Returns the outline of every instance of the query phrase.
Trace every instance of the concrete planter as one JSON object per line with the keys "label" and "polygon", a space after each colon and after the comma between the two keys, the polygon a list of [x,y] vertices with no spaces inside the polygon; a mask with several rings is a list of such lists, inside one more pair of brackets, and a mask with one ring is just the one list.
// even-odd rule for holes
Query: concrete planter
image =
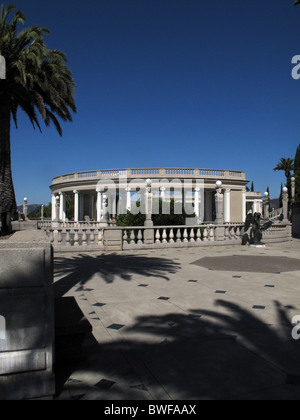
{"label": "concrete planter", "polygon": [[52,287],[53,277],[53,253],[52,248],[44,232],[33,231],[29,232],[17,232],[8,240],[0,241],[0,316],[2,320],[2,330],[0,336],[0,400],[14,400],[40,398],[51,398],[55,393],[55,385],[53,369],[54,327],[54,308]]}

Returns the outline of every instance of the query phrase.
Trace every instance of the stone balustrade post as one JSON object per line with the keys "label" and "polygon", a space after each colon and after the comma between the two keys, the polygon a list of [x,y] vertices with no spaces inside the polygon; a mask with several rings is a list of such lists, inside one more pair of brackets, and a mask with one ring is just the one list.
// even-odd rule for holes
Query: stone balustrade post
{"label": "stone balustrade post", "polygon": [[291,180],[291,202],[293,203],[295,202],[296,188],[296,184],[295,177],[292,177]]}
{"label": "stone balustrade post", "polygon": [[287,222],[288,220],[288,205],[289,201],[288,196],[288,190],[285,186],[283,189],[282,195],[283,207],[283,222]]}
{"label": "stone balustrade post", "polygon": [[146,220],[144,224],[147,227],[153,227],[152,214],[152,199],[151,184],[151,180],[147,180],[146,183],[145,204],[146,202]]}
{"label": "stone balustrade post", "polygon": [[269,213],[270,201],[268,192],[265,192],[264,196],[263,207],[263,215],[264,219],[269,219],[270,215]]}
{"label": "stone balustrade post", "polygon": [[26,198],[24,198],[23,207],[23,213],[26,221],[27,219],[28,221],[28,199]]}
{"label": "stone balustrade post", "polygon": [[215,196],[215,201],[216,217],[215,224],[224,224],[224,199],[222,191],[222,183],[221,181],[217,181],[216,186],[217,186]]}

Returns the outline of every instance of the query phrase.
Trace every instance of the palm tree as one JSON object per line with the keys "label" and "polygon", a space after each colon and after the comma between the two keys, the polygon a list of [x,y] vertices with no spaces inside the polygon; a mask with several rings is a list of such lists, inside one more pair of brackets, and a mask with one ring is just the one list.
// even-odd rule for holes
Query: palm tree
{"label": "palm tree", "polygon": [[[38,115],[39,115],[47,127],[52,121],[61,137],[63,133],[57,117],[65,121],[72,121],[71,112],[76,112],[75,99],[75,86],[71,71],[66,65],[67,58],[61,51],[46,49],[44,36],[50,33],[48,29],[39,27],[35,25],[17,32],[18,24],[25,24],[25,16],[14,5],[10,5],[5,9],[2,4],[0,11],[0,55],[5,58],[6,66],[6,79],[0,80],[0,213],[2,213],[2,232],[9,233],[11,226],[11,216],[16,210],[16,204],[14,188],[12,179],[10,133],[12,118],[17,128],[17,112],[20,108],[26,113],[34,128],[37,127],[41,131]],[[13,13],[12,19],[8,23],[8,18]]]}
{"label": "palm tree", "polygon": [[294,160],[289,158],[281,158],[274,169],[274,171],[284,171],[288,182],[291,172],[294,168]]}

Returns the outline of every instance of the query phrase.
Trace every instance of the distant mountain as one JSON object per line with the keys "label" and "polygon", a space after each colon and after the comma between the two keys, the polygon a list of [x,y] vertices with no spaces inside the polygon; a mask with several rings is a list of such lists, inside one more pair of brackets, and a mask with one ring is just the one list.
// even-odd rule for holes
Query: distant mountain
{"label": "distant mountain", "polygon": [[272,199],[270,200],[270,204],[271,208],[278,209],[279,207],[279,198],[277,199]]}
{"label": "distant mountain", "polygon": [[[41,206],[41,204],[30,204],[32,205],[28,205],[28,214],[35,210]],[[22,214],[23,210],[23,205],[18,205],[20,206],[17,206],[18,212],[19,210]]]}

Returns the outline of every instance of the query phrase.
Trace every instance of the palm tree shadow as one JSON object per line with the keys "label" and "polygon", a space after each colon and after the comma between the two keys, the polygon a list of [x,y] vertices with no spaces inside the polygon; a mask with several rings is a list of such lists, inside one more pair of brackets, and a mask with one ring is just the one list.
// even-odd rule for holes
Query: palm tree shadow
{"label": "palm tree shadow", "polygon": [[54,292],[56,297],[61,297],[67,293],[72,288],[77,285],[79,290],[83,289],[85,285],[94,275],[98,275],[106,283],[112,283],[117,277],[127,281],[131,281],[133,275],[150,276],[156,277],[163,280],[168,281],[169,279],[168,275],[174,273],[180,269],[180,264],[170,259],[144,256],[145,255],[134,255],[106,254],[98,255],[82,254],[68,258],[64,257],[56,257],[54,263],[54,276],[59,279],[54,283]]}
{"label": "palm tree shadow", "polygon": [[[151,372],[151,393],[158,399],[165,399],[167,394],[173,399],[182,400],[195,400],[208,399],[219,400],[246,399],[250,400],[259,399],[300,399],[300,376],[299,343],[291,338],[291,326],[286,309],[278,302],[274,302],[279,320],[276,328],[266,324],[251,312],[232,302],[219,300],[215,302],[217,309],[209,311],[200,308],[192,310],[189,314],[170,313],[163,315],[147,315],[138,317],[134,325],[126,327],[122,330],[122,338],[106,343],[93,343],[86,351],[87,360],[82,362],[79,370],[90,370],[107,379],[119,377],[120,383],[127,379],[128,372],[120,362],[121,358],[129,362],[129,366],[141,380],[140,388],[147,390],[150,378],[137,368],[141,363],[146,371]],[[125,387],[124,388],[124,399],[128,398]],[[81,389],[83,394],[88,390]],[[93,363],[87,361],[92,359]]]}

